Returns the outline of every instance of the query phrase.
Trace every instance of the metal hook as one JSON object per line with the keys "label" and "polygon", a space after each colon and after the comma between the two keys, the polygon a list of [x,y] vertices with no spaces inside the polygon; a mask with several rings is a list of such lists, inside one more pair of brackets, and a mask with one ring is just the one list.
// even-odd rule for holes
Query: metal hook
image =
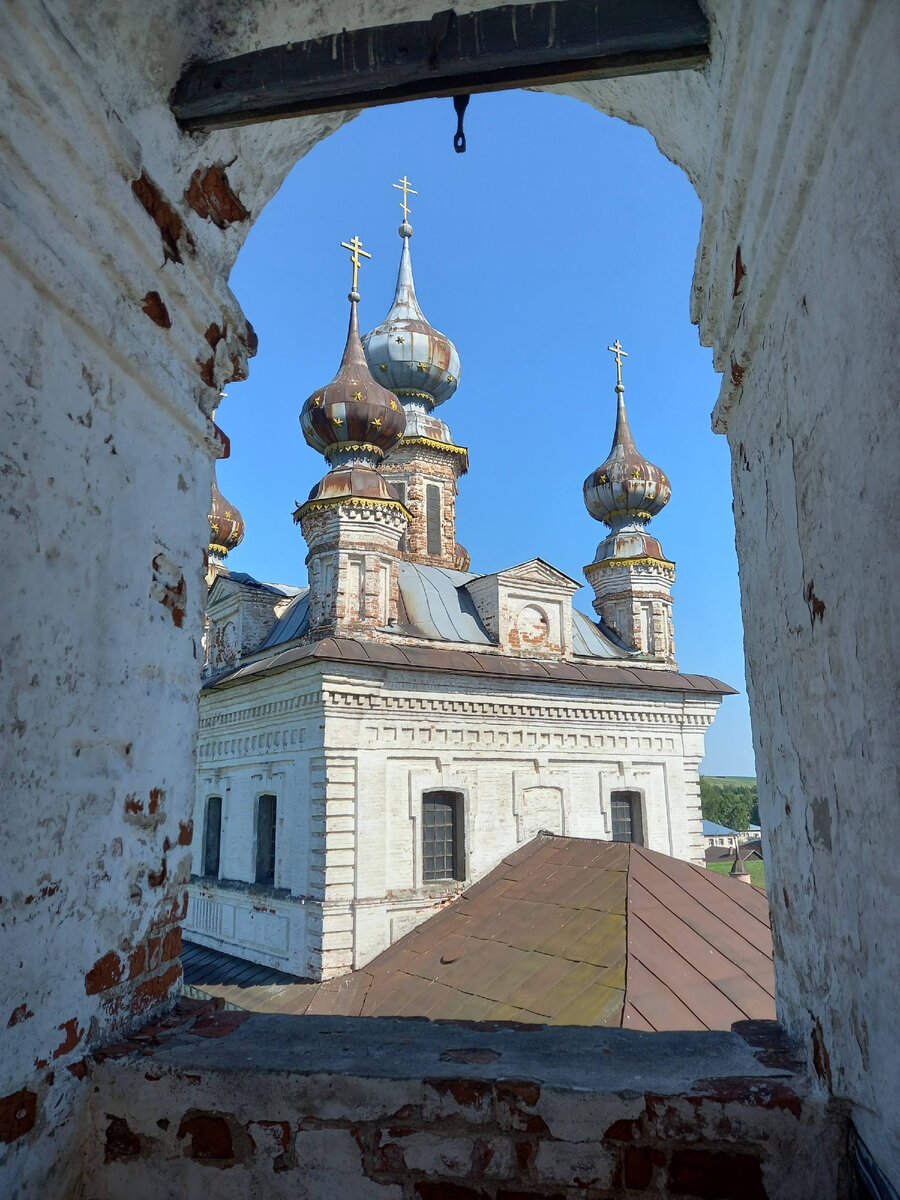
{"label": "metal hook", "polygon": [[470,99],[470,95],[458,95],[453,97],[453,104],[458,118],[457,129],[453,139],[454,150],[458,153],[464,153],[466,150],[466,138],[463,126],[464,115]]}

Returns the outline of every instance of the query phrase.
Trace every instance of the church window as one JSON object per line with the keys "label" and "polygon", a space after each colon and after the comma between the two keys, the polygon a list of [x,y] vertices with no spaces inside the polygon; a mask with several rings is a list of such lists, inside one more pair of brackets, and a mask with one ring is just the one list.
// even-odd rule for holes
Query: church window
{"label": "church window", "polygon": [[275,795],[265,794],[258,797],[256,829],[257,838],[256,855],[256,882],[263,884],[274,884],[276,829],[276,815],[277,801]]}
{"label": "church window", "polygon": [[433,792],[423,796],[423,878],[424,882],[465,878],[462,830],[462,797],[452,792]]}
{"label": "church window", "polygon": [[427,554],[438,557],[441,553],[441,496],[440,489],[437,485],[429,484],[426,488],[426,512]]}
{"label": "church window", "polygon": [[207,801],[205,816],[202,872],[204,876],[218,877],[220,861],[222,798],[218,796],[210,796]]}
{"label": "church window", "polygon": [[612,841],[643,844],[643,834],[640,793],[632,791],[616,791],[611,794]]}

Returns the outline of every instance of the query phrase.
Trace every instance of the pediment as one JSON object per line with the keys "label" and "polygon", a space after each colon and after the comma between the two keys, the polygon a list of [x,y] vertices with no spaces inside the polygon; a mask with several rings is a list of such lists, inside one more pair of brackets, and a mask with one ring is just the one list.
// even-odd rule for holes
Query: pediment
{"label": "pediment", "polygon": [[497,573],[499,579],[503,584],[516,583],[524,583],[561,588],[570,591],[577,590],[581,585],[540,558],[536,558]]}

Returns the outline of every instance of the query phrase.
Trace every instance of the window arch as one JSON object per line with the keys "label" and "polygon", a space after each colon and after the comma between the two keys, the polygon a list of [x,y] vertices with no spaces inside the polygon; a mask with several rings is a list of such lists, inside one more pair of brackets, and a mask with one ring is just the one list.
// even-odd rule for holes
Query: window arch
{"label": "window arch", "polygon": [[424,882],[430,882],[465,879],[464,829],[464,814],[463,797],[460,793],[445,791],[434,791],[423,794],[422,809],[422,877]]}
{"label": "window arch", "polygon": [[218,877],[220,865],[222,810],[222,796],[214,795],[207,798],[205,813],[202,858],[202,872],[204,876]]}
{"label": "window arch", "polygon": [[613,841],[634,843],[644,845],[643,823],[640,792],[634,791],[622,791],[612,791],[610,798],[611,812],[611,835]]}

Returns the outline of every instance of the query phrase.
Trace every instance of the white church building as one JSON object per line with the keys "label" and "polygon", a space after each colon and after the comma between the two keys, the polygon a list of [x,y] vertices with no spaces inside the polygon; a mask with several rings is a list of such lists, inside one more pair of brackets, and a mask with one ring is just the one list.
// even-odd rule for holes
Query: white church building
{"label": "white church building", "polygon": [[435,410],[456,391],[460,366],[453,342],[427,324],[415,296],[409,247],[412,232],[405,207],[396,298],[384,322],[361,340],[357,318],[359,243],[354,238],[350,326],[339,374],[307,399],[299,419],[308,442],[324,454],[330,469],[295,515],[308,545],[309,586],[286,587],[227,570],[223,559],[244,535],[240,515],[215,491],[210,519],[211,583],[207,608],[206,681],[201,695],[194,861],[184,933],[194,942],[307,978],[326,979],[359,967],[493,869],[502,857],[543,830],[569,836],[631,841],[679,858],[703,863],[698,771],[708,727],[728,686],[711,678],[679,673],[675,662],[671,590],[675,570],[647,525],[671,496],[667,477],[638,453],[627,423],[617,342],[617,423],[610,455],[584,483],[587,510],[610,528],[584,572],[595,593],[596,621],[572,608],[578,583],[539,557],[487,576],[472,572],[455,530],[457,483],[469,460]]}

